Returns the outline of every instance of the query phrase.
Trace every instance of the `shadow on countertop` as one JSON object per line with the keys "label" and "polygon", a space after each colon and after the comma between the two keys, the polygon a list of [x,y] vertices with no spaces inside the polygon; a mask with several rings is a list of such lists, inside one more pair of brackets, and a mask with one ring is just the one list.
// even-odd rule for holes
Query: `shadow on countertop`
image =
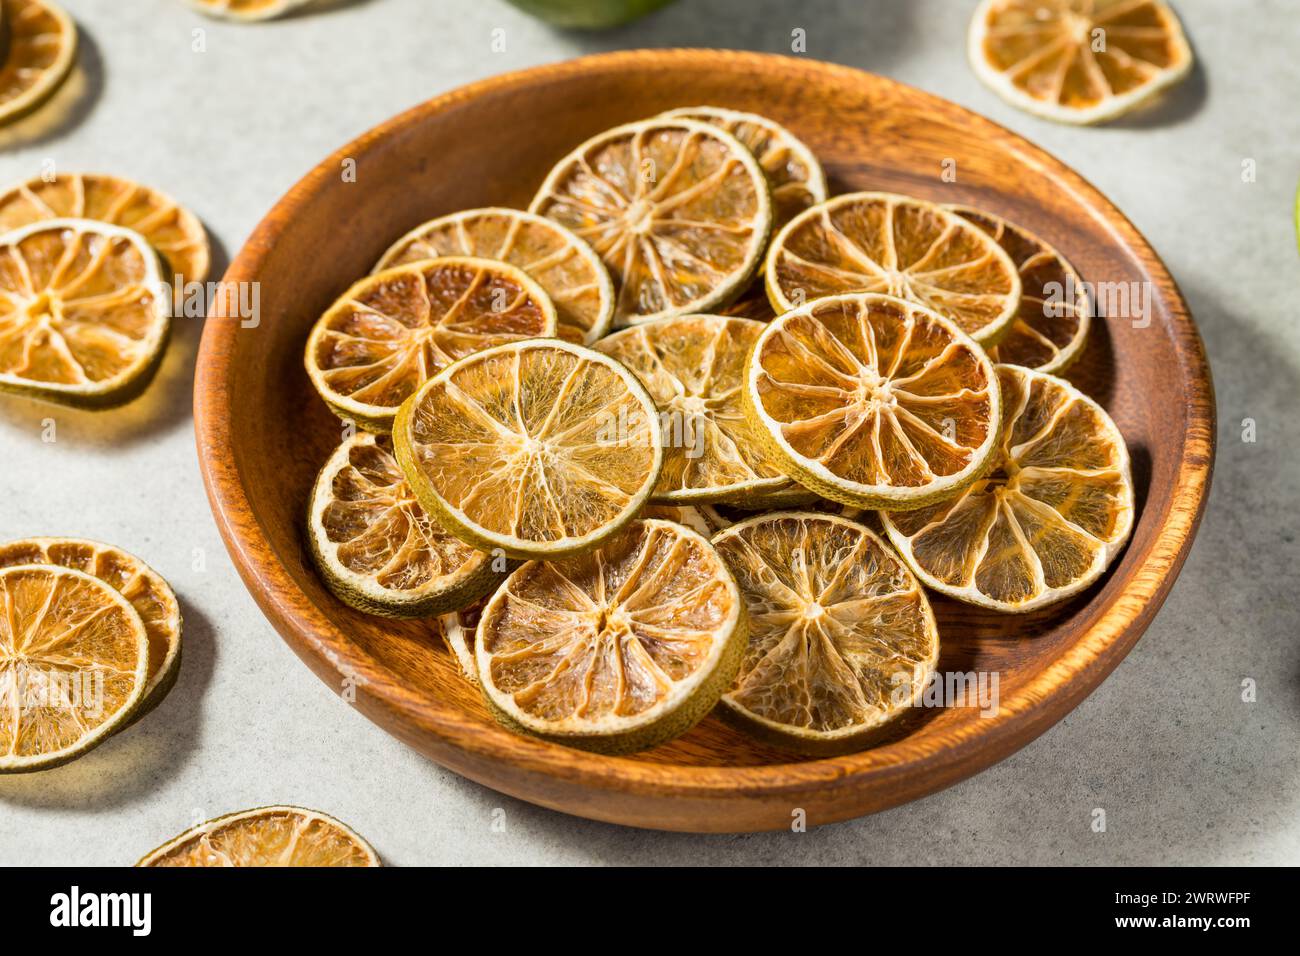
{"label": "shadow on countertop", "polygon": [[112,736],[84,756],[48,771],[0,776],[0,805],[8,803],[48,809],[69,809],[96,814],[110,813],[146,798],[195,755],[200,742],[201,700],[214,670],[216,658],[216,633],[210,621],[180,594],[183,628],[181,665],[176,684],[155,709]]}
{"label": "shadow on countertop", "polygon": [[69,75],[50,97],[28,114],[0,128],[0,154],[10,150],[45,144],[61,139],[80,126],[93,111],[102,94],[105,83],[105,64],[100,48],[93,35],[78,24],[76,60]]}

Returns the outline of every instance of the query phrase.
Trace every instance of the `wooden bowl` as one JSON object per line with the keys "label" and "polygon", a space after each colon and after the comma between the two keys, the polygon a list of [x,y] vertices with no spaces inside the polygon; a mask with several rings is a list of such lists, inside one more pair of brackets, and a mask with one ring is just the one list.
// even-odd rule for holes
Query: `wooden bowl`
{"label": "wooden bowl", "polygon": [[[488,79],[435,98],[369,132],[317,166],[269,213],[230,267],[227,283],[260,283],[260,325],[246,329],[217,304],[203,334],[195,393],[197,446],[214,515],[239,572],[269,621],[318,676],[385,729],[446,767],[512,796],[579,816],[639,826],[693,831],[746,831],[789,827],[801,809],[812,826],[873,812],[946,787],[1005,757],[1050,727],[1094,689],[1131,649],[1162,604],[1190,547],[1208,492],[1215,436],[1212,385],[1200,338],[1175,284],[1152,249],[1123,215],[1075,172],[1025,140],[951,103],[881,77],[806,59],[706,50],[667,50],[600,55]],[[1133,458],[1139,515],[1128,549],[1098,585],[1052,613],[1004,617],[936,598],[942,638],[940,670],[997,672],[1000,706],[993,717],[972,708],[918,708],[878,747],[849,756],[804,761],[757,743],[713,717],[676,741],[628,758],[603,757],[515,735],[498,727],[429,626],[367,617],[335,601],[312,569],[304,540],[304,516],[312,480],[340,437],[340,426],[313,392],[301,365],[303,345],[313,320],[401,234],[428,218],[479,205],[526,206],[548,169],[573,146],[605,128],[673,107],[710,104],[766,113],[804,138],[825,164],[833,193],[873,188],[980,206],[1026,226],[1057,246],[1092,282],[1122,282],[1150,292],[1150,324],[1100,320],[1072,378],[1107,407],[1126,436]]]}

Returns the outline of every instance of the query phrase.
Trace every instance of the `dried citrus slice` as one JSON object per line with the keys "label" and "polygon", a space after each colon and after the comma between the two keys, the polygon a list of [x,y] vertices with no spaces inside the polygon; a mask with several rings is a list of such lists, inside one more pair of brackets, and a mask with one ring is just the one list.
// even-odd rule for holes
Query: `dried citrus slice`
{"label": "dried citrus slice", "polygon": [[760,441],[742,408],[743,371],[746,357],[764,326],[761,322],[707,315],[691,315],[657,320],[618,332],[600,341],[596,349],[618,360],[638,377],[658,407],[665,448],[663,467],[652,498],[658,502],[687,503],[746,500],[756,507],[788,497],[808,496],[808,491],[786,477],[764,457]]}
{"label": "dried citrus slice", "polygon": [[1046,372],[1060,372],[1077,358],[1085,343],[1090,324],[1091,300],[1084,282],[1070,263],[1052,246],[1028,231],[992,214],[966,207],[950,206],[951,210],[991,235],[1017,266],[1022,289],[1017,316],[996,344],[987,350],[995,362],[1014,364]]}
{"label": "dried citrus slice", "polygon": [[421,504],[452,532],[482,550],[500,549],[511,558],[556,557],[593,548],[633,519],[648,498],[660,472],[664,452],[654,404],[630,370],[602,354],[558,339],[507,344],[467,357],[439,374],[403,405],[392,430],[397,457]]}
{"label": "dried citrus slice", "polygon": [[1000,365],[997,369],[1003,396],[1004,432],[992,472],[952,500],[914,512],[881,514],[883,525],[901,554],[929,587],[961,600],[1008,612],[1028,611],[1066,599],[1098,579],[1128,538],[1134,517],[1134,500],[1128,453],[1122,435],[1102,408],[1063,379],[1014,366]]}
{"label": "dried citrus slice", "polygon": [[1074,124],[1094,123],[1118,117],[1182,79],[1189,72],[1194,58],[1177,17],[1164,0],[984,0],[974,14],[968,34],[968,54],[978,77],[1012,105],[1047,119]]}
{"label": "dried citrus slice", "polygon": [[79,570],[108,584],[124,596],[142,619],[148,642],[148,662],[144,692],[140,707],[132,717],[132,722],[154,708],[173,687],[180,668],[182,622],[179,604],[171,587],[159,574],[137,557],[111,545],[86,540],[50,537],[37,537],[0,544],[0,568],[26,564],[55,565]]}
{"label": "dried citrus slice", "polygon": [[741,521],[716,535],[712,542],[736,578],[748,612],[750,636],[734,685],[722,697],[727,712],[755,735],[804,754],[846,753],[867,746],[882,726],[910,707],[927,684],[938,658],[939,638],[934,614],[916,578],[879,537],[864,526],[846,518],[818,512],[776,512]]}
{"label": "dried citrus slice", "polygon": [[382,257],[374,271],[424,259],[461,255],[505,261],[533,276],[550,297],[557,311],[557,335],[569,341],[588,345],[607,333],[614,311],[614,288],[608,272],[591,247],[558,223],[531,213],[505,208],[485,208],[456,213],[425,223],[398,240]]}
{"label": "dried citrus slice", "polygon": [[773,459],[805,486],[830,499],[862,508],[911,509],[948,497],[975,480],[990,464],[998,436],[1000,405],[995,368],[983,350],[949,320],[932,311],[894,297],[870,292],[823,298],[781,316],[763,328],[746,369],[745,404]]}
{"label": "dried citrus slice", "polygon": [[401,403],[431,377],[465,355],[509,341],[554,335],[557,321],[554,305],[539,284],[518,268],[502,262],[468,257],[446,257],[398,266],[362,279],[345,292],[315,325],[306,344],[305,364],[314,386],[335,413],[372,431],[387,432]]}
{"label": "dried citrus slice", "polygon": [[82,755],[127,723],[142,702],[147,681],[149,642],[144,622],[125,597],[107,583],[78,570],[50,565],[13,565],[0,571],[0,773],[49,769]]}
{"label": "dried citrus slice", "polygon": [[735,581],[707,539],[677,523],[653,519],[634,522],[597,551],[558,561],[529,561],[514,572],[490,600],[479,623],[476,653],[479,678],[490,706],[507,726],[585,749],[614,753],[647,748],[685,732],[709,711],[733,679],[745,641],[744,615]]}
{"label": "dried citrus slice", "polygon": [[98,174],[63,174],[48,180],[38,176],[0,191],[0,231],[7,231],[50,218],[84,218],[126,227],[142,235],[162,256],[168,267],[166,278],[173,283],[181,297],[186,283],[202,283],[207,279],[210,266],[210,247],[205,229],[195,215],[162,192],[118,177]]}
{"label": "dried citrus slice", "polygon": [[667,316],[709,311],[740,294],[757,267],[771,230],[772,206],[764,174],[751,152],[735,138],[716,126],[691,120],[658,118],[617,127],[588,140],[555,166],[532,202],[531,211],[561,223],[590,244],[609,268],[617,289],[614,323],[620,327]]}
{"label": "dried citrus slice", "polygon": [[828,198],[826,180],[820,164],[810,149],[787,129],[769,118],[757,114],[709,106],[679,108],[665,113],[664,117],[693,119],[718,126],[734,136],[754,154],[767,178],[773,203],[774,228],[779,228],[803,210]]}
{"label": "dried citrus slice", "polygon": [[170,324],[170,299],[157,254],[139,234],[121,227],[81,219],[57,219],[43,221],[0,235],[0,390],[81,407],[107,407],[131,400],[146,387],[163,356]]}
{"label": "dried citrus slice", "polygon": [[[478,623],[490,597],[484,597],[462,609],[442,616],[438,622],[442,637],[455,658],[465,676],[474,684],[478,684],[475,644]],[[679,506],[660,504],[649,504],[642,511],[640,517],[644,519],[656,518],[681,524],[707,537],[712,535],[717,529],[705,517],[702,510],[691,506]]]}
{"label": "dried citrus slice", "polygon": [[316,564],[329,588],[340,600],[367,613],[397,617],[427,617],[462,606],[489,591],[500,579],[493,573],[491,556],[473,548],[444,530],[417,502],[393,455],[391,437],[359,432],[341,444],[318,475],[309,506],[308,539]]}
{"label": "dried citrus slice", "polygon": [[240,21],[255,21],[271,19],[282,15],[296,8],[305,6],[315,0],[189,0],[191,6],[210,16]]}
{"label": "dried citrus slice", "polygon": [[854,291],[883,292],[923,305],[954,321],[961,329],[981,343],[994,343],[1016,317],[1021,291],[1016,265],[991,237],[975,226],[932,202],[889,193],[858,193],[839,196],[803,212],[780,232],[769,249],[765,270],[768,293],[777,314],[822,296]]}
{"label": "dried citrus slice", "polygon": [[273,806],[243,811],[220,817],[191,828],[145,856],[136,865],[140,867],[377,867],[381,864],[375,850],[357,833],[336,819],[317,811],[288,806]]}
{"label": "dried citrus slice", "polygon": [[47,0],[0,0],[0,42],[0,68],[0,124],[24,115],[41,104],[61,85],[70,72],[76,56],[77,34],[74,23],[62,9]]}

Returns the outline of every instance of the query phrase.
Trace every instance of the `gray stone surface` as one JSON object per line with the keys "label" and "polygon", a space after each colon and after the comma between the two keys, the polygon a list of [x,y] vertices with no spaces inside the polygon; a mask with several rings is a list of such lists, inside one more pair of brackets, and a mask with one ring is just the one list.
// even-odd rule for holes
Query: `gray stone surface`
{"label": "gray stone surface", "polygon": [[[792,27],[806,29],[809,55],[885,73],[983,112],[1061,156],[1109,195],[1151,240],[1182,285],[1209,346],[1218,391],[1221,443],[1212,501],[1195,549],[1165,608],[1128,660],[1067,719],[1009,760],[947,791],[875,817],[798,834],[705,837],[644,832],[588,822],[522,804],[456,777],[409,750],[342,703],[302,666],[259,614],[230,565],[209,513],[194,457],[189,394],[199,322],[184,322],[150,397],[118,415],[96,417],[0,399],[0,538],[60,532],[109,540],[142,554],[173,582],[183,601],[188,633],[180,683],[156,713],[78,762],[48,773],[0,780],[0,863],[123,864],[200,818],[273,801],[305,804],[337,814],[371,839],[389,863],[1232,863],[1300,863],[1300,604],[1296,590],[1300,488],[1300,341],[1295,310],[1300,269],[1291,217],[1300,139],[1300,28],[1289,0],[1178,2],[1202,66],[1158,111],[1101,129],[1060,128],[1009,109],[974,80],[963,55],[969,2],[687,0],[635,26],[595,37],[556,33],[497,0],[340,0],[282,22],[244,27],[208,21],[177,0],[64,0],[83,28],[82,99],[65,118],[0,132],[0,181],[38,173],[42,163],[117,172],[171,191],[203,217],[221,248],[235,251],[271,204],[323,155],[385,118],[436,93],[491,74],[610,48],[687,45],[787,51]],[[57,443],[41,442],[42,419],[57,419]],[[1257,682],[1258,702],[1242,703],[1240,683]],[[1106,833],[1089,829],[1096,807],[1107,811]],[[505,30],[506,51],[491,52],[493,29]],[[1246,418],[1256,422],[1258,441],[1241,440]],[[505,832],[490,828],[496,807],[505,808]],[[1242,182],[1244,160],[1255,162],[1257,181]],[[206,53],[191,49],[198,28],[206,31]]]}

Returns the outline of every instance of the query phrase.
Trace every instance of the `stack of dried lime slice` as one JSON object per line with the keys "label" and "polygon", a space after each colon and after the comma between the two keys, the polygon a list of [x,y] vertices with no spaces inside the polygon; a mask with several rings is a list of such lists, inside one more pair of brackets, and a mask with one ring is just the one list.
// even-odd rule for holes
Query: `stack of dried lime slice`
{"label": "stack of dried lime slice", "polygon": [[939,633],[928,592],[1014,613],[1062,601],[1095,581],[1122,546],[1132,525],[1133,495],[1124,440],[1102,408],[1056,374],[1077,358],[1087,335],[1091,307],[1082,278],[1051,244],[994,214],[881,191],[829,196],[816,156],[788,130],[764,116],[699,105],[617,127],[586,141],[554,165],[527,211],[494,207],[449,214],[409,231],[315,323],[305,347],[306,370],[323,400],[349,424],[312,491],[307,534],[323,580],[339,599],[370,615],[427,618],[500,722],[521,732],[600,752],[638,751],[683,733],[714,708],[762,739],[804,754],[840,753],[868,746],[922,695],[939,661]]}
{"label": "stack of dried lime slice", "polygon": [[174,685],[180,664],[181,618],[178,602],[167,582],[140,559],[108,544],[64,538],[33,538],[0,544],[0,686],[0,773],[29,772],[52,768],[84,754],[155,707]]}
{"label": "stack of dried lime slice", "polygon": [[61,174],[19,182],[0,191],[0,391],[93,410],[127,403],[145,390],[161,362],[169,335],[174,305],[207,277],[211,255],[205,229],[193,214],[160,191],[116,177],[96,174]]}

